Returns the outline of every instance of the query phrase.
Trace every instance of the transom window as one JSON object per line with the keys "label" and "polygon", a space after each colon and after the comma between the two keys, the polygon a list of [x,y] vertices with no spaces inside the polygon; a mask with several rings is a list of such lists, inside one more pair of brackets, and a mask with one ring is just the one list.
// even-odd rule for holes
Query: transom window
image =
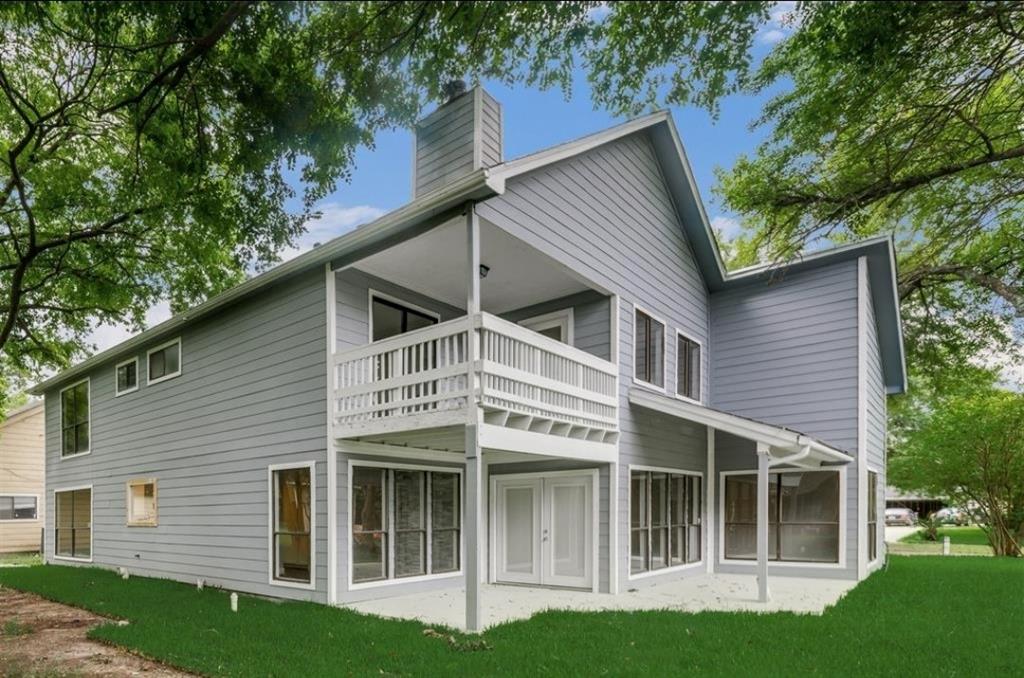
{"label": "transom window", "polygon": [[632,471],[630,489],[631,573],[641,573],[701,561],[701,518],[702,492],[700,476],[653,471]]}
{"label": "transom window", "polygon": [[157,525],[157,495],[155,479],[140,479],[128,481],[127,486],[127,525],[134,526],[153,527]]}
{"label": "transom window", "polygon": [[354,466],[352,470],[351,491],[352,551],[352,579],[354,583],[456,572],[460,570],[461,503],[459,474],[450,472]]}
{"label": "transom window", "polygon": [[869,562],[877,560],[877,517],[878,489],[877,482],[878,474],[868,470],[867,497],[867,524],[868,556]]}
{"label": "transom window", "polygon": [[90,423],[89,383],[86,379],[61,391],[61,419],[62,441],[61,456],[65,457],[88,452],[90,448]]}
{"label": "transom window", "polygon": [[0,521],[15,520],[38,520],[37,505],[37,497],[33,496],[20,496],[0,495]]}
{"label": "transom window", "polygon": [[634,376],[636,380],[662,388],[664,387],[664,349],[665,325],[637,308],[635,312],[634,363]]}
{"label": "transom window", "polygon": [[150,350],[147,354],[148,368],[147,384],[152,384],[181,375],[181,346],[180,339],[176,339],[168,343]]}
{"label": "transom window", "polygon": [[437,324],[439,320],[438,316],[391,299],[374,294],[371,299],[371,314],[372,318],[371,335],[372,341],[377,341],[403,333]]}
{"label": "transom window", "polygon": [[699,343],[680,333],[677,337],[677,376],[676,391],[678,395],[697,401],[700,401],[701,359],[701,347]]}
{"label": "transom window", "polygon": [[115,396],[123,395],[137,390],[138,386],[138,362],[137,357],[120,364],[116,367],[116,387]]}
{"label": "transom window", "polygon": [[[839,526],[840,496],[839,473],[834,471],[809,471],[805,472],[772,472],[769,476],[769,530],[768,559],[776,561],[835,563],[839,562]],[[724,548],[727,559],[756,559],[757,489],[757,474],[725,475]]]}
{"label": "transom window", "polygon": [[54,539],[56,556],[65,558],[90,559],[92,542],[91,526],[92,494],[91,488],[85,488],[55,492],[55,532]]}
{"label": "transom window", "polygon": [[272,525],[273,577],[276,581],[311,584],[313,543],[312,484],[311,465],[298,467],[274,469],[272,473],[272,502],[273,510]]}

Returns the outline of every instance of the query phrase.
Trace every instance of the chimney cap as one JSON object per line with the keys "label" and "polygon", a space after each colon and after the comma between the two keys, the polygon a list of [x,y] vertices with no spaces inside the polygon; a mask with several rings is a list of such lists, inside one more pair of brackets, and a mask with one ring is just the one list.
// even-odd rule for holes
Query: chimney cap
{"label": "chimney cap", "polygon": [[445,83],[442,87],[442,91],[445,97],[445,102],[449,102],[466,92],[467,87],[465,81],[461,79],[455,79]]}

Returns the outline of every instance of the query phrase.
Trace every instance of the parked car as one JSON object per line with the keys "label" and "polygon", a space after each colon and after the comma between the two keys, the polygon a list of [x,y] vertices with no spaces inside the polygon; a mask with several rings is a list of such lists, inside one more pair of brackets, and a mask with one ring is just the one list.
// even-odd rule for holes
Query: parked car
{"label": "parked car", "polygon": [[969,515],[965,510],[958,508],[948,507],[938,510],[932,514],[932,518],[943,524],[967,525],[971,519]]}
{"label": "parked car", "polygon": [[913,510],[905,508],[887,508],[885,512],[885,524],[895,526],[915,526],[918,520],[918,516]]}

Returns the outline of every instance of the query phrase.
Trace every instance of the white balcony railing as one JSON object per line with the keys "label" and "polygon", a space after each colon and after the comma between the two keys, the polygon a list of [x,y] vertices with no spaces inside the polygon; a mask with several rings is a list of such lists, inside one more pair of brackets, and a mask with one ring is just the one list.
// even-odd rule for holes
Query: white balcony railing
{"label": "white balcony railing", "polygon": [[[437,426],[464,421],[467,405],[482,407],[488,422],[551,434],[611,443],[618,430],[617,366],[585,352],[489,314],[480,313],[382,340],[335,355],[335,432],[340,438]],[[470,362],[470,346],[474,347],[477,359]]]}

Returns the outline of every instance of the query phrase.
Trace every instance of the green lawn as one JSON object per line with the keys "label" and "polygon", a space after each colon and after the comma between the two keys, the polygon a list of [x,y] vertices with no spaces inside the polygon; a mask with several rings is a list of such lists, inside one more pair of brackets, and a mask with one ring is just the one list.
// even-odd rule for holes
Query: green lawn
{"label": "green lawn", "polygon": [[903,538],[897,544],[889,544],[890,552],[894,554],[909,555],[940,555],[942,551],[942,541],[944,536],[950,537],[952,555],[976,555],[991,556],[993,552],[983,531],[980,527],[972,526],[951,526],[938,529],[938,541],[931,541],[926,539],[923,530],[911,534]]}
{"label": "green lawn", "polygon": [[0,567],[11,566],[23,566],[42,565],[42,560],[39,552],[29,552],[27,553],[6,553],[0,554]]}
{"label": "green lawn", "polygon": [[[982,528],[975,526],[950,526],[939,528],[938,533],[938,543],[941,543],[944,536],[949,536],[952,545],[989,546],[988,538]],[[937,543],[928,541],[921,530],[905,537],[899,541],[906,543]]]}
{"label": "green lawn", "polygon": [[243,597],[237,615],[230,612],[226,592],[137,577],[124,581],[104,570],[50,566],[0,570],[0,583],[132,622],[126,626],[106,625],[93,630],[92,635],[189,670],[212,675],[254,676],[327,675],[668,675],[688,672],[715,675],[888,675],[911,676],[1020,675],[1024,661],[1019,629],[1024,628],[1024,560],[997,558],[891,558],[889,568],[873,575],[821,617],[789,614],[641,612],[578,613],[551,612],[490,630],[482,636],[485,650],[471,637],[459,637],[453,646],[443,637],[424,636],[423,625],[364,616],[348,610]]}

